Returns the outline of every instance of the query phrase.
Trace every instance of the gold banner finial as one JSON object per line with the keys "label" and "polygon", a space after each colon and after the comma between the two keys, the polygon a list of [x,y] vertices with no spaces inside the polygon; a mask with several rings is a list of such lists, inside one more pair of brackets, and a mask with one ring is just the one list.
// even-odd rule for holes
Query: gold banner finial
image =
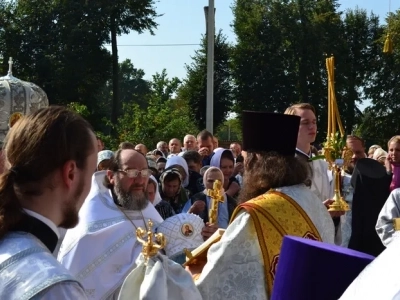
{"label": "gold banner finial", "polygon": [[16,112],[12,114],[9,119],[9,128],[12,128],[17,122],[18,121],[23,117],[23,114],[19,112]]}
{"label": "gold banner finial", "polygon": [[146,234],[146,230],[143,229],[139,227],[136,231],[137,239],[143,246],[142,253],[147,264],[148,259],[154,256],[158,253],[158,251],[164,248],[166,244],[166,239],[164,235],[160,233],[156,233],[156,234],[152,232],[153,224],[154,223],[150,220],[148,221],[147,242],[145,239]]}
{"label": "gold banner finial", "polygon": [[216,224],[218,220],[218,204],[224,202],[224,197],[223,192],[222,185],[221,181],[217,180],[216,179],[213,185],[213,189],[207,189],[207,194],[211,199],[210,207],[209,212],[209,223],[212,224]]}

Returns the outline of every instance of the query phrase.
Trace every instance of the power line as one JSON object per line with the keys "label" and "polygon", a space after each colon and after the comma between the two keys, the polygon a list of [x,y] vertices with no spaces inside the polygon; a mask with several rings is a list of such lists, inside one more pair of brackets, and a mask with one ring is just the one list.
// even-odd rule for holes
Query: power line
{"label": "power line", "polygon": [[[130,44],[116,45],[119,47],[170,47],[187,46],[200,46],[202,45],[197,43],[195,44],[185,44],[181,43],[183,44]],[[110,46],[111,48],[111,44],[105,44],[105,46]]]}

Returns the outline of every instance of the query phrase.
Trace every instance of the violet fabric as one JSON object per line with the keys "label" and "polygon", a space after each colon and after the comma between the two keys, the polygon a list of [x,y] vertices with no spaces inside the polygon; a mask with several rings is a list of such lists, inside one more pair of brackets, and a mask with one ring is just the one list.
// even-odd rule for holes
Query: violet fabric
{"label": "violet fabric", "polygon": [[392,166],[392,174],[393,172],[392,180],[390,186],[390,191],[394,190],[395,189],[400,187],[400,164],[398,163],[393,163]]}
{"label": "violet fabric", "polygon": [[273,288],[272,296],[271,300],[337,300],[352,282],[360,273],[375,257],[364,253],[330,244],[297,237],[291,236],[285,236],[283,241]]}
{"label": "violet fabric", "polygon": [[273,151],[286,156],[294,156],[296,147],[299,127],[301,118],[298,116],[264,112],[244,111],[242,113],[242,134],[243,150],[251,152],[260,152],[262,151],[269,152]]}

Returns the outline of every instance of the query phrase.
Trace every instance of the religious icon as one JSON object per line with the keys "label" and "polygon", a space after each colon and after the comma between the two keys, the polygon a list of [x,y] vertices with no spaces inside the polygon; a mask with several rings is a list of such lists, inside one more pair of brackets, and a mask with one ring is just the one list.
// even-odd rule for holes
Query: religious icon
{"label": "religious icon", "polygon": [[188,224],[184,224],[181,229],[181,231],[183,235],[188,237],[192,235],[193,235],[194,230],[193,229],[192,225]]}

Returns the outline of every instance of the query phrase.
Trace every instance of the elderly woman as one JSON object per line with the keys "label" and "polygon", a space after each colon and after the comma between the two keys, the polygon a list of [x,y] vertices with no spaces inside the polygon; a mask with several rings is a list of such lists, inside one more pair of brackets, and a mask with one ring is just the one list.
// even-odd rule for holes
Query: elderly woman
{"label": "elderly woman", "polygon": [[382,149],[381,146],[377,145],[373,145],[369,148],[368,153],[368,158],[373,158],[373,156],[376,150],[378,149]]}
{"label": "elderly woman", "polygon": [[383,165],[385,165],[385,162],[387,158],[388,154],[386,151],[381,148],[379,148],[375,150],[372,157],[373,159],[378,161],[379,162]]}
{"label": "elderly woman", "polygon": [[[187,202],[182,211],[183,212],[191,213],[199,215],[203,219],[204,223],[208,223],[208,212],[210,205],[211,198],[207,195],[207,189],[213,189],[214,182],[217,180],[221,181],[222,185],[224,182],[224,175],[220,169],[216,167],[210,167],[205,172],[203,178],[203,182],[206,190],[196,194]],[[221,203],[219,203],[218,210],[218,224],[219,228],[227,228],[230,219],[233,212],[237,205],[236,201],[231,197],[223,191],[224,197],[224,201]]]}

